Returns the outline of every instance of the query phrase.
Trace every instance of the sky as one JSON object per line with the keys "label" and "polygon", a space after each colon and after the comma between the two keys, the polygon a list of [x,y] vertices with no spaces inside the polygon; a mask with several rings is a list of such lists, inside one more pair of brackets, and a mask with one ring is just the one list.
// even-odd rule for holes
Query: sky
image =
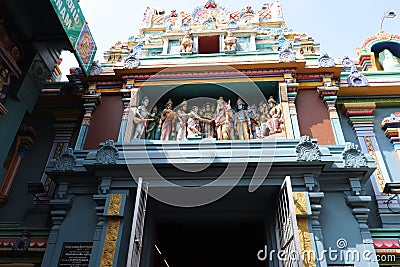
{"label": "sky", "polygon": [[[400,0],[280,0],[283,9],[283,13],[287,26],[295,32],[306,33],[321,44],[321,53],[326,53],[330,56],[336,58],[346,56],[356,58],[355,47],[360,47],[365,39],[376,34],[379,30],[383,14],[387,11],[395,11],[397,15],[395,18],[385,19],[383,23],[383,29],[391,33],[400,34]],[[103,53],[118,41],[127,41],[130,36],[137,35],[144,11],[147,6],[153,8],[164,9],[168,15],[170,10],[175,9],[179,12],[184,11],[191,13],[194,8],[205,3],[205,0],[144,0],[140,1],[134,0],[80,0],[80,5],[98,48],[95,59],[104,62]],[[241,9],[250,4],[254,10],[259,10],[264,2],[273,2],[273,0],[249,0],[245,1],[221,0],[215,2],[231,11]],[[62,53],[63,61],[61,66],[64,76],[68,71],[69,67],[78,65],[72,55],[68,53]]]}

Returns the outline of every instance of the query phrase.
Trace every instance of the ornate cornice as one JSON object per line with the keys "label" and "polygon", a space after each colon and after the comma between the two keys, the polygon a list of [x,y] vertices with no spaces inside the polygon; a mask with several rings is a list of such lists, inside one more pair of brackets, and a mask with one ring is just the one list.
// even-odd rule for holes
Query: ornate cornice
{"label": "ornate cornice", "polygon": [[343,112],[347,117],[360,116],[372,116],[373,112],[376,108],[376,104],[375,103],[361,102],[355,103],[351,103],[345,102],[347,103],[343,103]]}
{"label": "ornate cornice", "polygon": [[189,80],[194,79],[199,79],[222,78],[229,78],[252,77],[283,77],[284,73],[291,72],[296,76],[296,69],[270,69],[266,70],[259,70],[227,71],[212,71],[186,72],[166,73],[148,74],[144,74],[124,75],[122,79],[127,79],[131,78],[137,81],[145,81],[152,80],[150,81],[169,80],[180,80],[185,79]]}

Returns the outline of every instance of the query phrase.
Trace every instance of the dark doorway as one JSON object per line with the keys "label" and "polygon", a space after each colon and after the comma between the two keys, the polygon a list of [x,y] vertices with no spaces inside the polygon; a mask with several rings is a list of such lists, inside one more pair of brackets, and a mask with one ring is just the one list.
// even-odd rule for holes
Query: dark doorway
{"label": "dark doorway", "polygon": [[275,239],[274,220],[275,200],[280,187],[273,186],[262,186],[254,192],[249,193],[247,186],[237,186],[221,199],[206,205],[192,208],[173,207],[149,198],[147,209],[147,218],[144,235],[149,237],[148,241],[144,243],[144,256],[141,267],[219,267],[223,266],[236,267],[250,266],[256,267],[279,266],[270,264],[269,260],[260,261],[256,254],[267,246],[268,252],[272,249],[276,249]]}
{"label": "dark doorway", "polygon": [[214,36],[199,36],[198,39],[198,53],[200,54],[204,54],[219,53],[220,51],[220,36],[218,35]]}
{"label": "dark doorway", "polygon": [[157,227],[156,238],[155,257],[153,263],[153,267],[184,267],[188,266],[195,267],[219,267],[223,266],[238,267],[247,266],[258,267],[265,267],[268,263],[258,260],[256,253],[266,245],[265,234],[265,224],[254,222],[225,222],[227,223],[211,224],[161,224]]}

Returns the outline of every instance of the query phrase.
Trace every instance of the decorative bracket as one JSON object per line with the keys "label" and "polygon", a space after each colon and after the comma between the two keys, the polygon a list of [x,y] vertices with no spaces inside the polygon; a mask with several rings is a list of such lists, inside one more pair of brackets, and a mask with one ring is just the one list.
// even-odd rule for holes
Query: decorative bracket
{"label": "decorative bracket", "polygon": [[353,143],[349,142],[346,142],[344,151],[342,153],[342,159],[343,157],[345,167],[352,168],[368,167],[367,166],[367,160],[365,156],[361,151],[357,149],[359,147]]}
{"label": "decorative bracket", "polygon": [[118,149],[115,147],[114,142],[113,140],[107,140],[103,146],[103,147],[98,150],[96,154],[96,163],[99,164],[105,164],[103,165],[111,164],[115,164],[118,158]]}
{"label": "decorative bracket", "polygon": [[73,170],[76,163],[76,158],[74,154],[73,155],[73,150],[72,148],[68,148],[67,151],[60,155],[57,159],[55,166],[53,170],[56,171],[62,172],[67,171],[71,171]]}
{"label": "decorative bracket", "polygon": [[312,143],[311,138],[308,136],[302,136],[299,143],[296,147],[297,159],[299,161],[320,161],[320,157],[321,153],[318,146],[316,144]]}

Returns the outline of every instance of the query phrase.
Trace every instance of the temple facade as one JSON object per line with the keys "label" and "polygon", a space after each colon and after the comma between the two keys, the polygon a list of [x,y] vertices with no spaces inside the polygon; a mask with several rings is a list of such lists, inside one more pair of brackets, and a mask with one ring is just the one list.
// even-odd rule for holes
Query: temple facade
{"label": "temple facade", "polygon": [[[398,197],[400,148],[398,139],[400,123],[400,36],[382,31],[367,39],[356,51],[359,58],[334,58],[320,52],[320,44],[307,34],[293,30],[285,23],[281,3],[277,1],[256,7],[249,5],[236,12],[210,0],[190,11],[146,9],[138,34],[125,41],[119,41],[104,53],[104,63],[95,63],[86,77],[79,68],[72,68],[68,82],[49,82],[44,85],[32,113],[23,122],[37,134],[25,156],[14,169],[15,179],[9,183],[10,196],[25,194],[23,203],[32,210],[18,211],[13,223],[24,221],[17,229],[27,231],[41,220],[45,252],[40,259],[42,266],[138,266],[142,267],[207,266],[398,266],[400,262],[400,210]],[[26,231],[17,237],[7,239],[12,244],[33,240]],[[0,208],[0,217],[17,206],[10,201]],[[28,249],[12,249],[14,260],[21,259]],[[24,186],[28,175],[32,180],[29,196]],[[7,247],[4,237],[0,246]]]}

